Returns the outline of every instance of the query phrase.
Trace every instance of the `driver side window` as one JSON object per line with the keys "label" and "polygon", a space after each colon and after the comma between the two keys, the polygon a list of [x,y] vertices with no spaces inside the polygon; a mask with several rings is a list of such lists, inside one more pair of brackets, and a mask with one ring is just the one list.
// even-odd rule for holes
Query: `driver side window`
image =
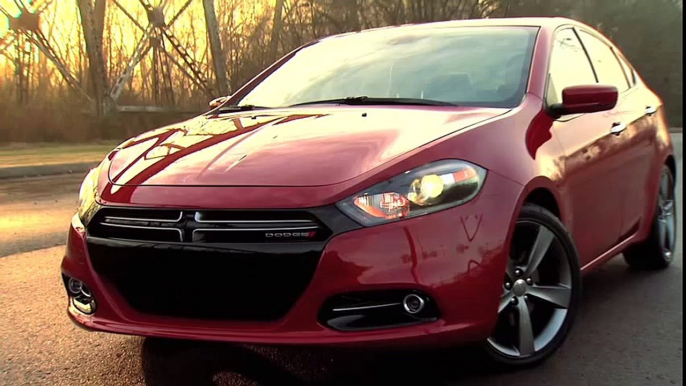
{"label": "driver side window", "polygon": [[573,29],[569,28],[557,32],[555,35],[549,68],[549,72],[546,99],[548,105],[550,105],[562,102],[562,90],[567,87],[581,85],[593,84],[597,83],[596,77],[587,55],[582,45]]}

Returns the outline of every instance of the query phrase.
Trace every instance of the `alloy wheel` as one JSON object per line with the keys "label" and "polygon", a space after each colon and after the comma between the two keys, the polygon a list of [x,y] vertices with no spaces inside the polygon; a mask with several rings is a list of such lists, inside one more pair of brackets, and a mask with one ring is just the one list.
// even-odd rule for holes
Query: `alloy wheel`
{"label": "alloy wheel", "polygon": [[664,256],[667,261],[671,260],[674,250],[676,242],[676,224],[675,201],[675,196],[673,182],[671,174],[666,173],[662,176],[659,193],[657,213],[658,219],[658,234],[659,240]]}
{"label": "alloy wheel", "polygon": [[503,285],[503,289],[498,310],[498,320],[494,331],[487,343],[505,357],[520,358],[530,357],[544,348],[558,335],[565,321],[572,299],[572,270],[567,252],[554,232],[544,224],[529,220],[522,220],[517,222]]}

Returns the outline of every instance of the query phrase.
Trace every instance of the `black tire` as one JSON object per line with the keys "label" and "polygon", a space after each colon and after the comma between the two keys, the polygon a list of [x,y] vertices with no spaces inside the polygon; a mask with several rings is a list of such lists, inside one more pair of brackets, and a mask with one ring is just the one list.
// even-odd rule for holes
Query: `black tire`
{"label": "black tire", "polygon": [[[662,171],[657,200],[650,233],[647,239],[640,243],[632,246],[624,252],[624,259],[632,268],[642,270],[650,270],[663,269],[669,266],[673,259],[676,244],[677,226],[677,217],[675,193],[675,178],[670,168],[665,165]],[[667,208],[671,203],[671,207]]]}
{"label": "black tire", "polygon": [[[569,333],[578,310],[581,294],[581,280],[578,253],[571,237],[559,219],[549,211],[537,205],[525,204],[520,212],[512,242],[508,266],[506,270],[498,322],[492,336],[481,346],[492,362],[506,369],[526,368],[536,365],[548,358],[562,345]],[[534,352],[525,355],[522,349],[522,316],[516,316],[519,325],[512,335],[517,335],[518,343],[513,345],[513,350],[517,351],[517,355],[507,355],[504,346],[498,343],[496,338],[499,329],[505,332],[502,336],[507,339],[507,329],[513,326],[501,326],[515,319],[513,315],[519,315],[522,306],[529,314],[529,325],[533,334],[529,336],[532,340],[530,347]],[[532,291],[547,287],[542,280],[544,271],[556,266],[565,273],[559,273],[559,283],[550,285],[547,288],[559,286],[569,289],[567,308],[559,307],[551,302],[542,300]],[[526,243],[527,234],[519,232],[520,227],[531,225],[539,227],[532,243],[531,252],[522,253],[530,256],[525,265],[517,265],[523,260],[512,257],[520,251],[524,252],[520,245]],[[535,313],[538,307],[541,314],[546,312],[544,305],[553,308],[549,324],[555,322],[555,333],[548,333],[544,338],[544,333],[550,325],[546,327],[545,323],[541,323],[540,336],[535,336]],[[531,263],[538,244],[542,245],[546,242],[540,242],[543,227],[551,232],[554,238],[540,255],[539,263]],[[515,286],[521,283],[523,277],[528,286],[527,295],[517,292]],[[531,269],[535,270],[536,280],[529,283]],[[520,277],[512,286],[510,277]],[[507,299],[508,291],[518,300]],[[543,265],[547,261],[548,267]]]}

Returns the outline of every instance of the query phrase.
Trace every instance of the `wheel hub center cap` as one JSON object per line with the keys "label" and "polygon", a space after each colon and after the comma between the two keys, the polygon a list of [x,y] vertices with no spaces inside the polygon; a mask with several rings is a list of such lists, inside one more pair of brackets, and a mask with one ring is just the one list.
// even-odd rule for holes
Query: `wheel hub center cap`
{"label": "wheel hub center cap", "polygon": [[523,279],[520,279],[516,280],[513,286],[513,293],[517,296],[523,296],[526,292],[527,285],[526,283]]}

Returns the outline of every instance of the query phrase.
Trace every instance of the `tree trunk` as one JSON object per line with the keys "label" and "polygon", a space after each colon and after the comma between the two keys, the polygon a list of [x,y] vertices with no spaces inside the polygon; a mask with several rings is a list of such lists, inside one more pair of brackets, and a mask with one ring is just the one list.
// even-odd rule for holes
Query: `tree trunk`
{"label": "tree trunk", "polygon": [[210,48],[212,53],[212,57],[218,89],[220,96],[227,96],[229,93],[229,84],[227,76],[226,62],[219,33],[219,26],[214,5],[214,0],[203,0],[206,21],[207,31],[210,43]]}
{"label": "tree trunk", "polygon": [[277,59],[278,47],[280,37],[283,25],[283,21],[282,16],[284,4],[284,0],[276,0],[275,4],[274,15],[271,34],[269,49],[269,61],[272,62]]}
{"label": "tree trunk", "polygon": [[102,36],[104,25],[104,18],[106,6],[106,0],[96,0],[95,6],[88,0],[77,0],[77,3],[81,17],[84,37],[88,59],[88,67],[90,76],[92,93],[95,104],[96,117],[101,120],[107,112],[106,105],[106,78],[104,61],[102,51]]}

